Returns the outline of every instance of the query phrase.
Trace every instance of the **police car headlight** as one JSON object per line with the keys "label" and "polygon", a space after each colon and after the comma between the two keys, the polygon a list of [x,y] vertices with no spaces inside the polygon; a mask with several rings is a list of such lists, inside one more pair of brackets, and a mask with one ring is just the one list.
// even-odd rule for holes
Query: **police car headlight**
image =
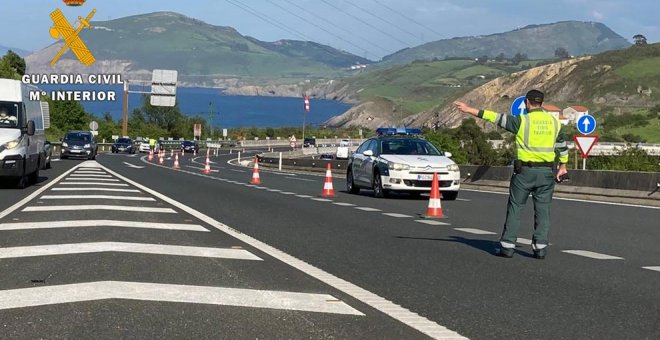
{"label": "police car headlight", "polygon": [[62,147],[68,147],[68,143],[64,142],[62,143]]}
{"label": "police car headlight", "polygon": [[447,166],[448,171],[459,171],[460,169],[458,165],[456,164],[451,164]]}
{"label": "police car headlight", "polygon": [[5,149],[13,149],[19,146],[21,141],[21,140],[19,137],[18,139],[12,140],[4,144],[3,145]]}
{"label": "police car headlight", "polygon": [[410,168],[410,166],[406,164],[390,162],[388,162],[388,168],[391,170],[409,170]]}

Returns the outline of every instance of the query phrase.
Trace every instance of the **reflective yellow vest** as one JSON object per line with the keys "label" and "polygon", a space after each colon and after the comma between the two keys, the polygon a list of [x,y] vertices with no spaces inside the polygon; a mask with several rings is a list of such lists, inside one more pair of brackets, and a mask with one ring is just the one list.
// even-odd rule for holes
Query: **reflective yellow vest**
{"label": "reflective yellow vest", "polygon": [[518,159],[529,162],[553,162],[556,156],[555,151],[555,145],[561,126],[559,120],[554,117],[550,114],[540,109],[535,109],[530,111],[527,115],[520,115],[521,123],[516,135],[517,153]]}

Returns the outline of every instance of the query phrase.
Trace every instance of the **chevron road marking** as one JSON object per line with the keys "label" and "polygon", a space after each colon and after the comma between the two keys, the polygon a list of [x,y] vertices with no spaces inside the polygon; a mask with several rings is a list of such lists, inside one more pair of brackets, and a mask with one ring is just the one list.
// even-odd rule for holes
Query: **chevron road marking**
{"label": "chevron road marking", "polygon": [[562,252],[580,256],[596,259],[603,260],[623,260],[623,258],[615,256],[604,254],[589,251],[581,250],[563,250]]}
{"label": "chevron road marking", "polygon": [[91,188],[87,187],[85,188],[54,188],[50,190],[55,191],[95,191],[116,192],[123,192],[138,193],[141,191],[134,189],[125,189],[103,188],[97,188],[93,187]]}
{"label": "chevron road marking", "polygon": [[142,212],[165,213],[176,213],[176,211],[170,208],[141,207],[129,206],[107,205],[64,205],[62,206],[47,206],[27,207],[22,210],[24,212],[33,212],[56,211],[67,211],[90,210],[104,210],[121,211]]}
{"label": "chevron road marking", "polygon": [[155,201],[155,199],[151,197],[122,196],[104,195],[45,195],[40,198],[42,200],[73,199],[81,199],[85,200],[90,199],[110,199],[132,201]]}
{"label": "chevron road marking", "polygon": [[150,222],[123,221],[118,220],[69,220],[65,221],[30,222],[5,223],[0,225],[0,231],[11,230],[36,229],[67,228],[96,227],[113,227],[132,228],[155,229],[168,230],[191,231],[209,232],[210,231],[200,225],[192,224],[162,223]]}

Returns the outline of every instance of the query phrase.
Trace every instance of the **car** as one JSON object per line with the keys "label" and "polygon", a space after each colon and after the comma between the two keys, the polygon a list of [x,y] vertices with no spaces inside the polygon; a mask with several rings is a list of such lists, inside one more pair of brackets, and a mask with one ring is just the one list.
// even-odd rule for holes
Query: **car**
{"label": "car", "polygon": [[303,147],[312,147],[316,146],[316,138],[311,137],[305,137],[303,143]]}
{"label": "car", "polygon": [[[141,154],[142,152],[146,153],[150,152],[150,146],[149,141],[143,141],[139,144],[138,149],[138,150]],[[154,152],[158,152],[160,147],[158,140],[154,146]]]}
{"label": "car", "polygon": [[67,132],[62,140],[62,145],[60,159],[66,159],[70,157],[83,157],[92,160],[96,158],[98,149],[96,140],[93,134],[87,131],[70,130],[72,131]]}
{"label": "car", "polygon": [[43,170],[47,169],[51,169],[52,148],[52,143],[49,141],[45,141],[44,145],[44,149],[45,161],[42,168]]}
{"label": "car", "polygon": [[185,154],[186,153],[188,152],[193,153],[193,152],[198,153],[199,151],[199,146],[197,141],[183,141],[181,144],[181,152]]}
{"label": "car", "polygon": [[335,157],[331,154],[321,154],[319,157],[320,160],[333,160]]}
{"label": "car", "polygon": [[431,190],[433,174],[437,172],[440,191],[444,199],[453,200],[457,198],[460,187],[460,170],[457,164],[450,159],[452,153],[439,151],[435,146],[421,136],[421,129],[398,129],[388,128],[377,130],[377,136],[364,141],[350,157],[347,166],[347,190],[351,193],[359,193],[360,189],[372,189],[375,197],[381,198],[386,196],[391,192],[402,192],[417,195]]}
{"label": "car", "polygon": [[342,147],[348,147],[352,146],[352,142],[348,139],[342,139],[340,142],[339,146]]}
{"label": "car", "polygon": [[133,154],[137,151],[136,150],[133,140],[129,138],[118,138],[115,143],[112,144],[111,149],[112,153],[119,153],[124,152],[128,153]]}

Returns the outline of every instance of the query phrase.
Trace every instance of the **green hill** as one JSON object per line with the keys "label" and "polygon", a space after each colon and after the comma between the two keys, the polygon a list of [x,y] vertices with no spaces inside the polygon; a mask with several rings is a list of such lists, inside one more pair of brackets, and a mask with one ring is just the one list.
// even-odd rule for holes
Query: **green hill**
{"label": "green hill", "polygon": [[529,58],[540,59],[554,57],[555,50],[559,47],[563,47],[571,54],[576,56],[594,54],[609,50],[624,48],[631,45],[628,41],[601,23],[572,21],[566,21],[557,23],[538,25],[531,25],[508,32],[483,36],[461,37],[430,42],[417,47],[402,50],[383,58],[383,63],[396,64],[402,64],[411,62],[415,60],[430,60],[434,58],[443,59],[449,57],[479,57],[486,55],[492,58],[501,53],[508,57],[512,57],[517,53],[525,53]]}
{"label": "green hill", "polygon": [[[81,36],[95,56],[98,64],[106,64],[129,62],[131,67],[126,71],[149,70],[156,68],[167,69],[177,69],[181,75],[209,75],[274,78],[283,77],[295,78],[336,76],[340,72],[356,62],[371,63],[366,59],[320,44],[294,41],[262,42],[253,38],[244,36],[231,27],[214,26],[180,14],[169,12],[159,12],[149,14],[133,16],[107,21],[92,21],[93,30],[82,30]],[[49,59],[32,56],[28,59],[34,65]],[[72,52],[67,52],[62,59],[74,59]],[[47,54],[52,53],[46,49],[39,53]]]}

